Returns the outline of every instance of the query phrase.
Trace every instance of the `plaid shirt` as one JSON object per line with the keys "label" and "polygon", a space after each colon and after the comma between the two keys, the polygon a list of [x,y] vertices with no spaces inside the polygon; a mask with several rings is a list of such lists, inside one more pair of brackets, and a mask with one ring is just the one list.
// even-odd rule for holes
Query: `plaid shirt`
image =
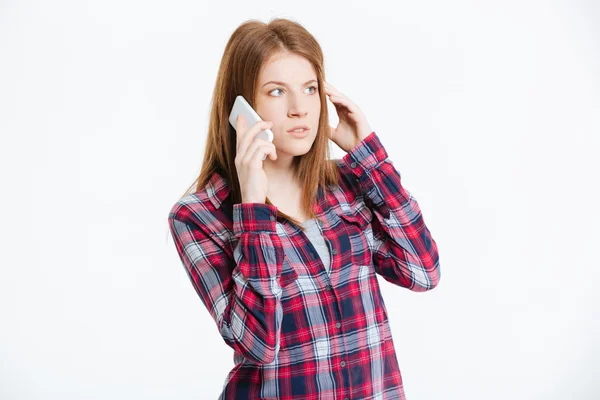
{"label": "plaid shirt", "polygon": [[234,351],[234,367],[226,378],[220,399],[363,399],[405,399],[403,383],[392,338],[386,309],[376,274],[395,285],[419,292],[432,289],[439,283],[440,271],[437,246],[426,226],[417,201],[401,184],[401,179],[376,133],[373,132],[341,159],[335,160],[340,167],[340,185],[330,185],[332,192],[324,192],[320,185],[315,209],[320,229],[331,254],[331,270],[328,275],[315,248],[299,228],[277,217],[277,207],[261,203],[231,204],[227,197],[230,191],[223,177],[215,173],[204,189],[184,197],[173,206],[169,215],[170,229],[180,258],[194,288],[212,317],[223,339]]}

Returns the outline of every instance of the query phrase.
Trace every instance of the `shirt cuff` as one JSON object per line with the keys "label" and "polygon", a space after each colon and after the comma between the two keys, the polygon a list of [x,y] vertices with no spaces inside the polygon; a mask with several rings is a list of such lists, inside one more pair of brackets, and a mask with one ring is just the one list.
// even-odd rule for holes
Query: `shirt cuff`
{"label": "shirt cuff", "polygon": [[367,172],[371,170],[388,158],[388,155],[375,131],[373,131],[341,159],[345,165],[346,164],[358,181],[360,178],[365,176]]}
{"label": "shirt cuff", "polygon": [[269,205],[262,203],[238,203],[233,205],[233,229],[236,239],[244,232],[256,232],[263,231],[276,233],[277,207],[273,205]]}

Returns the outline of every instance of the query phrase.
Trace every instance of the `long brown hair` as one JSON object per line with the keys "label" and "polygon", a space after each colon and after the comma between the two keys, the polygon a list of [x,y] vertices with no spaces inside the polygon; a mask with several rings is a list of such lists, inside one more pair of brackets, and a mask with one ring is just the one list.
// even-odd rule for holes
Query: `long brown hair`
{"label": "long brown hair", "polygon": [[[235,162],[236,146],[236,136],[235,131],[228,121],[230,111],[237,95],[243,95],[253,107],[255,103],[258,76],[263,64],[273,56],[281,52],[290,52],[306,58],[316,70],[321,106],[318,130],[313,145],[308,153],[294,158],[292,167],[294,175],[302,185],[301,205],[303,212],[311,218],[316,217],[311,207],[316,198],[319,184],[326,191],[329,184],[338,184],[338,168],[335,161],[331,160],[328,143],[329,121],[324,83],[325,78],[323,54],[320,46],[316,40],[300,23],[287,19],[277,18],[265,23],[254,19],[245,21],[233,33],[228,41],[223,54],[212,98],[207,140],[200,175],[182,197],[194,191],[202,190],[216,171],[223,176],[232,190],[231,194],[234,204],[241,203],[241,194]],[[298,220],[278,210],[278,215],[302,228]],[[267,196],[265,203],[272,205]]]}

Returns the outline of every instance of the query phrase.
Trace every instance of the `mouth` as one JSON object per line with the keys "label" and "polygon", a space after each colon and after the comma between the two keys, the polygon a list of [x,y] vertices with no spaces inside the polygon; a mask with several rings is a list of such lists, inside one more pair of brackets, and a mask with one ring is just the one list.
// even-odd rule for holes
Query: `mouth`
{"label": "mouth", "polygon": [[287,130],[287,133],[293,136],[298,137],[304,137],[309,133],[310,129],[307,125],[299,125]]}
{"label": "mouth", "polygon": [[300,128],[296,129],[290,130],[287,131],[289,135],[299,138],[303,138],[307,136],[309,134],[310,130],[309,128]]}

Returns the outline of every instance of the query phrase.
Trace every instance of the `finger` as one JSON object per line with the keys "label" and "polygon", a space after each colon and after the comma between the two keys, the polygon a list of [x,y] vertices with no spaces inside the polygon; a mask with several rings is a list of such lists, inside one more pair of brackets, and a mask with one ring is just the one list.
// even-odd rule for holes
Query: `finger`
{"label": "finger", "polygon": [[326,82],[325,86],[326,90],[326,92],[328,92],[334,95],[339,95],[337,96],[344,95],[340,92],[334,87],[330,84]]}
{"label": "finger", "polygon": [[272,160],[276,160],[277,159],[277,155],[275,146],[272,143],[268,142],[266,142],[271,144],[272,145],[270,146],[264,146],[258,149],[260,156],[261,161],[265,160],[267,156]]}
{"label": "finger", "polygon": [[256,135],[260,132],[267,129],[271,128],[273,124],[269,121],[260,121],[255,124],[243,134],[240,140],[240,144],[238,150],[239,154],[245,154],[250,146],[256,138]]}
{"label": "finger", "polygon": [[251,144],[243,158],[242,162],[246,165],[255,165],[255,159],[259,158],[261,161],[264,160],[266,155],[270,155],[271,159],[276,159],[276,150],[274,145],[270,142],[263,139],[258,138]]}
{"label": "finger", "polygon": [[358,110],[357,106],[348,99],[348,98],[336,96],[334,96],[331,99],[334,104],[335,105],[339,104],[343,106],[349,110],[351,112],[357,112]]}
{"label": "finger", "polygon": [[236,153],[239,153],[239,149],[241,141],[242,134],[246,131],[246,123],[245,119],[242,114],[238,114],[237,118],[236,119]]}
{"label": "finger", "polygon": [[329,128],[328,132],[329,136],[329,138],[333,138],[335,131],[336,128],[335,128],[331,126],[327,127]]}
{"label": "finger", "polygon": [[[248,149],[251,144],[258,139],[257,136],[261,131],[271,128],[273,124],[269,121],[259,121],[249,129],[244,135],[242,139],[242,143],[241,145],[242,149]],[[267,140],[261,139],[265,141]]]}

